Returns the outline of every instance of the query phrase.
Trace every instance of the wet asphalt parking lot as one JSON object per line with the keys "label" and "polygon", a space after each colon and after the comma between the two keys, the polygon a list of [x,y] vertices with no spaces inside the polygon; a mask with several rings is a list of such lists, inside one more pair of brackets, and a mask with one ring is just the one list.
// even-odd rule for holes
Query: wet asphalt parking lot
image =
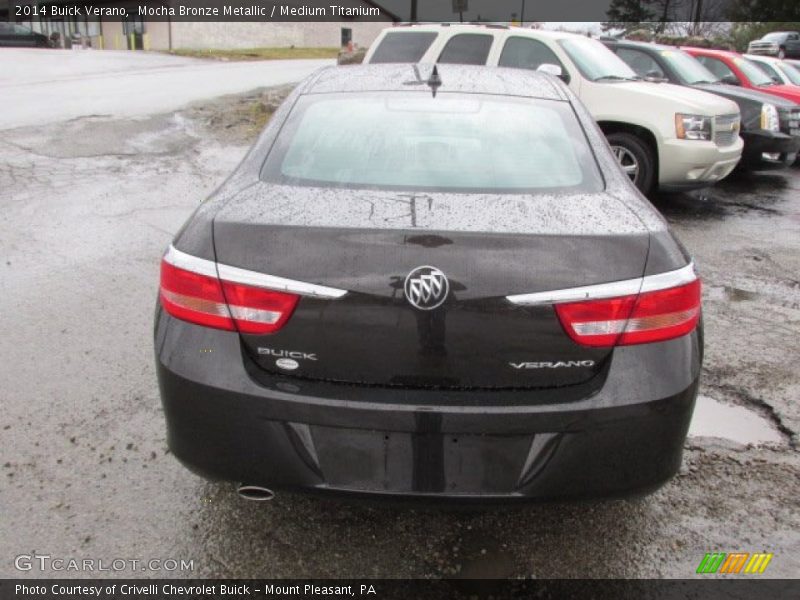
{"label": "wet asphalt parking lot", "polygon": [[[658,196],[654,201],[694,256],[704,280],[706,351],[698,409],[679,475],[657,493],[639,500],[504,507],[478,511],[354,504],[280,493],[270,504],[240,501],[230,484],[207,483],[185,470],[168,452],[152,357],[152,322],[161,253],[190,212],[231,171],[246,150],[247,138],[213,126],[234,97],[183,110],[139,115],[87,116],[18,127],[5,123],[0,131],[0,309],[4,331],[0,339],[2,407],[0,414],[0,576],[54,577],[66,574],[48,569],[16,570],[15,556],[36,554],[64,558],[193,560],[193,571],[142,571],[128,567],[105,576],[300,577],[691,577],[706,551],[767,551],[775,554],[765,576],[796,576],[800,570],[800,496],[798,336],[800,332],[800,169],[735,175],[713,188],[688,194]],[[97,572],[73,573],[69,576],[96,576]]]}

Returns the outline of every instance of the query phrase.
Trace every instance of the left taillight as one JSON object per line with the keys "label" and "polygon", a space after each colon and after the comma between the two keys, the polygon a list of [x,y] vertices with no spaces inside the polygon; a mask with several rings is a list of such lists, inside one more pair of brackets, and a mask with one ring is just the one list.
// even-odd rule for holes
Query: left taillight
{"label": "left taillight", "polygon": [[161,262],[160,300],[163,307],[169,314],[177,318],[203,326],[249,334],[269,334],[278,331],[290,319],[299,299],[298,295],[221,280],[213,275],[205,260],[202,269],[193,270],[191,265],[183,264],[179,266],[172,263],[169,252]]}
{"label": "left taillight", "polygon": [[688,334],[695,329],[700,318],[701,304],[701,284],[699,278],[684,285],[632,295],[600,300],[566,303],[554,305],[563,328],[572,340],[585,346],[604,347],[649,343],[668,340]]}

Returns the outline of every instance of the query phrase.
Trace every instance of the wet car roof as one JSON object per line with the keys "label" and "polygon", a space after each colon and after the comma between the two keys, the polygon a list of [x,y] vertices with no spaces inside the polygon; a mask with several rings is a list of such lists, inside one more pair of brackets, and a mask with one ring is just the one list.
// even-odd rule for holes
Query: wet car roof
{"label": "wet car roof", "polygon": [[706,54],[710,56],[726,57],[733,58],[741,57],[741,54],[731,51],[707,48],[687,46],[681,46],[680,49],[688,51],[694,51]]}
{"label": "wet car roof", "polygon": [[[516,96],[557,100],[568,100],[559,82],[549,75],[527,70],[444,64],[438,64],[437,69],[442,82],[437,91],[443,93],[450,92],[477,93]],[[390,64],[337,66],[323,68],[305,83],[301,92],[305,94],[349,92],[431,90],[425,83],[430,76],[433,65]]]}
{"label": "wet car roof", "polygon": [[641,48],[648,48],[656,50],[672,50],[679,51],[683,49],[680,47],[662,44],[632,40],[614,40],[609,42],[614,45],[622,47]]}

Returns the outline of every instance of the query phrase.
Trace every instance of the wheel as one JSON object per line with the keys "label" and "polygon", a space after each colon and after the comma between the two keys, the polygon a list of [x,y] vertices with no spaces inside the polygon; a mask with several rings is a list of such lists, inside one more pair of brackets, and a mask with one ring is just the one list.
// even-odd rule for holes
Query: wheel
{"label": "wheel", "polygon": [[606,136],[615,156],[623,171],[643,194],[647,194],[652,190],[655,180],[655,160],[650,146],[640,138],[632,134],[626,133],[613,133]]}
{"label": "wheel", "polygon": [[778,51],[777,57],[782,60],[785,59],[786,55],[786,53],[785,48],[781,47]]}

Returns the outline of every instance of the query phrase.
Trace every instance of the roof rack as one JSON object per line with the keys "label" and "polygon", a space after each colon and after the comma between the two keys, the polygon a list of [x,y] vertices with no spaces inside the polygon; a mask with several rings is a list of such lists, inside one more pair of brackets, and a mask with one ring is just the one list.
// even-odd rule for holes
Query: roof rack
{"label": "roof rack", "polygon": [[468,25],[479,26],[492,29],[510,29],[510,26],[502,23],[486,22],[473,21],[467,22],[420,22],[403,22],[395,24],[396,27],[430,26],[438,25],[442,27],[446,27],[464,25]]}

